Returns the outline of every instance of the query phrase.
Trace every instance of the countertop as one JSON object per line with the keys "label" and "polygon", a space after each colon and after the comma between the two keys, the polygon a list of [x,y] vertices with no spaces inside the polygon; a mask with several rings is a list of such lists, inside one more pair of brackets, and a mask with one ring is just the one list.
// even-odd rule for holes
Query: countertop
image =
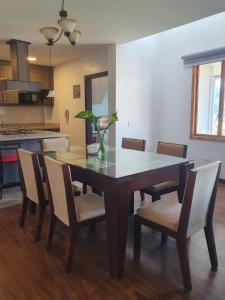
{"label": "countertop", "polygon": [[4,129],[15,129],[24,128],[40,130],[54,130],[59,131],[60,129],[60,125],[57,123],[23,123],[15,123],[13,124],[2,124],[1,128]]}
{"label": "countertop", "polygon": [[0,146],[1,144],[1,143],[18,142],[22,141],[37,140],[49,138],[64,137],[69,137],[69,134],[63,133],[54,132],[50,131],[38,130],[34,130],[33,133],[28,134],[24,134],[8,135],[0,134]]}

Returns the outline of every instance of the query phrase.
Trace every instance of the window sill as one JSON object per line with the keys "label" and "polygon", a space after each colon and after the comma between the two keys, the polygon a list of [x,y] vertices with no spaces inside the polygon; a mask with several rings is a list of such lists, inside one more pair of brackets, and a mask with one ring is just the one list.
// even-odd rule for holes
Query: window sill
{"label": "window sill", "polygon": [[195,135],[191,135],[190,138],[190,139],[195,140],[213,141],[218,142],[225,142],[225,136],[217,136],[200,134],[193,134]]}

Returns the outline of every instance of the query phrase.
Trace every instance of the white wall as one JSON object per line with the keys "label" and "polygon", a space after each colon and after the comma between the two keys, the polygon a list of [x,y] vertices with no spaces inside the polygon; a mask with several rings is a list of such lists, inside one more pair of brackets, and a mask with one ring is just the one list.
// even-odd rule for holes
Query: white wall
{"label": "white wall", "polygon": [[[181,58],[183,55],[225,46],[225,39],[224,31],[225,25],[225,15],[224,13],[167,31],[157,35],[124,45],[117,47],[117,59],[116,63],[117,73],[117,97],[116,104],[122,120],[118,125],[117,129],[117,147],[120,142],[121,135],[146,138],[151,150],[156,150],[157,140],[176,142],[188,144],[188,155],[196,160],[197,165],[203,164],[215,160],[223,160],[223,165],[221,177],[225,179],[225,143],[220,142],[198,141],[189,139],[190,129],[191,93],[192,73],[191,68],[184,68]],[[133,126],[127,127],[127,119],[131,119]]]}
{"label": "white wall", "polygon": [[[110,115],[116,111],[116,63],[116,46],[115,44],[108,47],[108,99],[108,103],[109,115]],[[114,125],[110,128],[109,132],[108,141],[109,144],[115,146],[116,144],[116,126]]]}
{"label": "white wall", "polygon": [[122,137],[130,137],[143,139],[147,139],[147,150],[151,148],[153,141],[158,134],[159,127],[154,125],[157,119],[158,104],[156,98],[158,91],[153,87],[158,79],[158,74],[153,71],[157,66],[155,59],[158,43],[156,38],[152,37],[117,46],[116,67],[116,109],[118,112],[119,121],[116,127],[116,146],[120,148]]}
{"label": "white wall", "polygon": [[[55,100],[55,105],[50,117],[51,121],[54,117],[56,120],[58,115],[59,117],[61,131],[65,132],[70,134],[70,143],[74,145],[85,145],[85,121],[83,120],[74,119],[73,116],[85,108],[84,76],[108,70],[108,55],[107,50],[104,51],[100,52],[81,59],[77,61],[64,64],[59,66],[54,69],[54,86],[56,95]],[[81,95],[80,99],[73,99],[73,85],[78,85],[76,84],[80,84],[81,91]],[[65,116],[65,110],[69,109],[70,116],[68,124],[66,121]]]}

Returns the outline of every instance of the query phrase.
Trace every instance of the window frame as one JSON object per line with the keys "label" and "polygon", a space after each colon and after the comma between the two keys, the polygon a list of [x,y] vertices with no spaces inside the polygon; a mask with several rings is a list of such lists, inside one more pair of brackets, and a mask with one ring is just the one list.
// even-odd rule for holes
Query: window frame
{"label": "window frame", "polygon": [[192,68],[192,91],[191,110],[191,114],[190,135],[190,139],[198,140],[213,141],[225,142],[225,136],[222,135],[223,119],[224,102],[225,84],[225,61],[221,61],[222,64],[221,69],[221,83],[219,101],[218,127],[218,131],[217,135],[205,134],[201,134],[197,133],[197,127],[198,97],[198,93],[199,71],[199,65],[194,65]]}

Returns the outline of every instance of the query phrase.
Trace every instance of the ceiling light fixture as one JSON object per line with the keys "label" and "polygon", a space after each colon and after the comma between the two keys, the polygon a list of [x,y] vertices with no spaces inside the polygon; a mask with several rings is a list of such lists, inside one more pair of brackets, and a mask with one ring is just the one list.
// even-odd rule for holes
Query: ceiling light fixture
{"label": "ceiling light fixture", "polygon": [[[50,89],[48,92],[47,96],[45,97],[50,98],[54,98],[55,97],[55,93],[54,89]],[[53,66],[52,65],[52,54],[51,50],[52,50],[50,46],[49,48],[49,67]]]}
{"label": "ceiling light fixture", "polygon": [[59,35],[54,41],[55,35],[59,32],[58,28],[54,27],[45,27],[40,29],[40,31],[47,40],[47,45],[49,46],[53,46],[61,37],[63,33],[69,40],[72,46],[75,46],[78,38],[80,37],[81,33],[80,31],[75,29],[75,27],[77,23],[75,19],[68,18],[68,14],[66,10],[64,8],[64,0],[62,0],[62,6],[60,11],[59,12],[60,19],[57,23],[61,26],[61,30]]}

